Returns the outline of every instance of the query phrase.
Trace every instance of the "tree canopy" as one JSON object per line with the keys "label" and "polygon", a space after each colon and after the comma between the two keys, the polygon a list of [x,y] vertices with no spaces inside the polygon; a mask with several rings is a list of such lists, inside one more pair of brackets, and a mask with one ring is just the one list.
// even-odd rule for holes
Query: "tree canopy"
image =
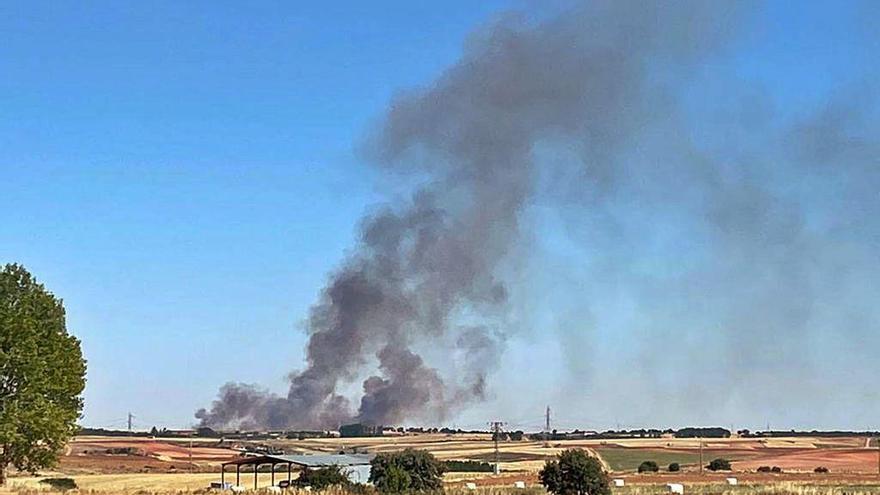
{"label": "tree canopy", "polygon": [[86,364],[83,358],[79,340],[67,333],[64,308],[61,301],[39,284],[25,268],[16,264],[8,264],[0,272],[0,485],[5,481],[5,470],[11,465],[20,470],[32,472],[54,464],[67,441],[77,430],[76,422],[79,417],[83,403],[81,395],[85,385]]}
{"label": "tree canopy", "polygon": [[559,454],[555,460],[547,461],[539,474],[539,478],[547,490],[556,495],[611,495],[608,476],[599,460],[591,456],[585,451],[581,449],[568,449]]}
{"label": "tree canopy", "polygon": [[731,470],[731,464],[729,460],[721,458],[718,458],[713,460],[708,464],[707,468],[712,471],[727,470]]}
{"label": "tree canopy", "polygon": [[421,491],[437,491],[442,489],[442,476],[445,470],[445,465],[428,452],[412,449],[407,449],[399,452],[379,454],[371,462],[370,482],[382,493],[395,493]]}
{"label": "tree canopy", "polygon": [[322,490],[331,486],[347,486],[352,484],[340,466],[327,466],[316,469],[304,468],[296,480],[296,484],[301,487],[309,486],[315,490]]}

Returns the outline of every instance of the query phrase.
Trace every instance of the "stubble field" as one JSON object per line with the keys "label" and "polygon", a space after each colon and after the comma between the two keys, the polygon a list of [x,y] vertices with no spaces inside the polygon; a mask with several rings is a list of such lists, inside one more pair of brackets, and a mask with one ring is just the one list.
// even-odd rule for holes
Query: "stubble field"
{"label": "stubble field", "polygon": [[[538,484],[537,474],[546,460],[569,448],[584,448],[598,457],[614,477],[625,480],[625,486],[614,489],[621,495],[637,495],[662,492],[668,482],[685,483],[689,492],[710,493],[751,493],[759,486],[767,488],[761,493],[777,493],[773,487],[797,488],[797,493],[832,493],[839,488],[855,493],[859,490],[880,494],[880,477],[877,473],[880,456],[876,444],[863,437],[820,438],[816,436],[766,439],[738,438],[703,441],[702,464],[719,457],[732,460],[733,472],[718,473],[700,472],[700,440],[667,438],[653,439],[586,440],[499,442],[499,456],[502,473],[450,473],[445,476],[449,489],[463,489],[466,482],[476,483],[478,490],[513,487],[514,482],[523,481],[530,487]],[[249,442],[209,439],[190,442],[184,439],[97,437],[77,437],[69,446],[57,469],[34,476],[13,476],[10,486],[28,490],[40,488],[39,479],[55,476],[72,476],[81,489],[103,492],[147,491],[151,492],[192,491],[207,487],[211,481],[219,481],[220,462],[238,457],[245,446],[257,444],[295,454],[350,452],[386,452],[409,448],[424,449],[444,460],[476,460],[492,462],[495,458],[494,444],[488,434],[423,434],[402,436],[367,438],[332,438]],[[652,459],[662,468],[659,473],[639,474],[634,471],[640,463]],[[253,487],[253,473],[242,473],[241,484],[247,488]],[[783,473],[757,473],[760,466],[779,466]],[[673,461],[683,467],[679,473],[664,472]],[[259,486],[269,485],[270,473],[260,473]],[[725,479],[730,476],[738,478],[739,486],[728,486]],[[812,473],[820,465],[831,470],[826,474]]]}

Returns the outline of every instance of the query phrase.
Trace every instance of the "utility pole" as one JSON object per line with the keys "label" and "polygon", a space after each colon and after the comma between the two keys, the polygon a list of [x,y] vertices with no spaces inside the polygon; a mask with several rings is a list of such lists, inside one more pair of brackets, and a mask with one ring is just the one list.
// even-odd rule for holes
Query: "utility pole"
{"label": "utility pole", "polygon": [[133,431],[132,430],[132,421],[134,417],[132,413],[130,412],[129,411],[127,418],[127,427],[129,432]]}
{"label": "utility pole", "polygon": [[492,431],[494,443],[495,474],[500,474],[500,460],[499,443],[500,439],[503,429],[504,423],[500,421],[494,421],[489,423],[490,429]]}
{"label": "utility pole", "polygon": [[544,447],[550,447],[549,441],[549,437],[551,429],[551,410],[548,404],[546,408],[545,417],[544,440]]}
{"label": "utility pole", "polygon": [[703,466],[704,462],[703,453],[703,441],[702,437],[699,437],[699,443],[700,465],[699,472],[702,476],[703,472]]}

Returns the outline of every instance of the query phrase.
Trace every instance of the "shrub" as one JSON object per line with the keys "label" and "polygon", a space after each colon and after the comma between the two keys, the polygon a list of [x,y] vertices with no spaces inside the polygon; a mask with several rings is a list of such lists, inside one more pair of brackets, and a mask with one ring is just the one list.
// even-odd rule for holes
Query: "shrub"
{"label": "shrub", "polygon": [[109,455],[139,455],[140,453],[138,449],[133,447],[115,447],[111,448],[105,449],[105,453]]}
{"label": "shrub", "polygon": [[763,473],[767,473],[771,472],[772,468],[769,466],[760,466],[757,470],[757,472]]}
{"label": "shrub", "polygon": [[771,472],[776,473],[782,473],[782,469],[781,468],[777,466],[773,466],[771,469]]}
{"label": "shrub", "polygon": [[828,467],[820,466],[818,468],[817,466],[814,470],[815,473],[828,473],[829,471]]}
{"label": "shrub", "polygon": [[47,478],[39,481],[40,483],[48,485],[54,489],[64,491],[77,489],[77,485],[74,479],[70,478]]}
{"label": "shrub", "polygon": [[658,464],[654,461],[643,461],[638,467],[638,473],[651,472],[658,472],[659,468]]}
{"label": "shrub", "polygon": [[409,491],[412,484],[411,476],[402,468],[396,465],[390,465],[386,470],[382,479],[377,486],[377,489],[384,493],[401,493]]}
{"label": "shrub", "polygon": [[722,458],[718,458],[713,460],[708,464],[707,469],[714,471],[724,470],[728,471],[731,470],[731,466],[730,461]]}
{"label": "shrub", "polygon": [[340,466],[329,466],[316,469],[312,469],[306,468],[302,470],[299,476],[296,480],[296,485],[302,487],[309,486],[316,490],[321,490],[333,486],[342,486],[346,487],[351,484],[350,480],[342,470]]}
{"label": "shrub", "polygon": [[494,472],[493,467],[490,463],[471,460],[448,460],[443,462],[446,472]]}
{"label": "shrub", "polygon": [[382,493],[394,493],[420,491],[437,491],[442,489],[442,476],[445,470],[444,464],[436,459],[433,455],[425,451],[407,449],[400,452],[381,454],[377,455],[371,462],[371,471],[369,481]]}
{"label": "shrub", "polygon": [[681,470],[679,463],[671,463],[670,465],[669,463],[668,470],[670,472],[677,472]]}
{"label": "shrub", "polygon": [[539,479],[548,492],[558,495],[611,495],[608,475],[604,471],[600,462],[582,449],[569,449],[560,453],[555,460],[548,460],[539,474]]}

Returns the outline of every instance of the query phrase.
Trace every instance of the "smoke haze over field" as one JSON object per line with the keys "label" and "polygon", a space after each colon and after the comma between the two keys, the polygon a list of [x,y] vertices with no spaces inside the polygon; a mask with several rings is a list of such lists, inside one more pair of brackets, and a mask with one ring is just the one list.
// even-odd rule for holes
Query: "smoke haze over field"
{"label": "smoke haze over field", "polygon": [[[840,96],[813,109],[780,108],[749,83],[713,76],[712,64],[720,64],[748,29],[752,5],[745,3],[607,1],[584,4],[539,24],[505,15],[469,37],[462,58],[427,86],[399,94],[363,145],[363,157],[390,178],[418,183],[406,200],[386,205],[363,219],[358,245],[331,276],[309,315],[306,368],[291,373],[287,395],[273,395],[254,385],[227,383],[209,409],[195,413],[202,425],[218,428],[330,428],[349,421],[394,425],[409,421],[443,422],[490,396],[510,339],[534,334],[586,344],[566,365],[597,390],[619,387],[620,408],[669,402],[657,410],[658,418],[713,402],[724,411],[733,401],[754,412],[771,400],[779,407],[821,407],[814,395],[835,393],[845,378],[854,397],[870,387],[877,368],[865,349],[877,345],[880,214],[880,145],[870,83],[841,89]],[[592,359],[589,340],[607,341],[612,334],[634,344],[618,356],[622,367],[592,380],[574,361]],[[537,282],[532,277],[548,256],[546,231],[573,244],[565,276]],[[824,351],[848,355],[852,373],[830,374]],[[541,330],[530,310],[554,314],[560,332]],[[711,109],[693,103],[707,93],[718,95]],[[870,404],[873,397],[846,398],[848,404]],[[547,215],[559,219],[560,228],[547,228]],[[439,361],[431,349],[443,348],[447,357]],[[348,393],[351,383],[360,383],[358,395]]]}

